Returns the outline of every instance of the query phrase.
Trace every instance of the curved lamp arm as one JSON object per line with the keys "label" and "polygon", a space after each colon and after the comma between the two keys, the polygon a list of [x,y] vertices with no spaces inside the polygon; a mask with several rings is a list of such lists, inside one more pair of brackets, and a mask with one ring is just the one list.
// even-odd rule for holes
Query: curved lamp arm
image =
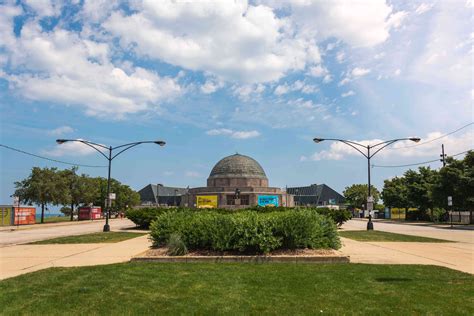
{"label": "curved lamp arm", "polygon": [[153,143],[163,146],[167,143],[163,141],[141,141],[139,142],[130,143],[114,147],[114,148],[111,149],[114,150],[119,148],[126,147],[120,151],[111,158],[112,159],[113,159],[125,151],[140,144],[147,143]]}
{"label": "curved lamp arm", "polygon": [[80,142],[94,149],[107,159],[109,159],[103,152],[96,147],[97,146],[101,147],[108,150],[110,149],[105,146],[100,144],[78,139],[58,139],[55,141],[59,144],[62,144],[66,142]]}

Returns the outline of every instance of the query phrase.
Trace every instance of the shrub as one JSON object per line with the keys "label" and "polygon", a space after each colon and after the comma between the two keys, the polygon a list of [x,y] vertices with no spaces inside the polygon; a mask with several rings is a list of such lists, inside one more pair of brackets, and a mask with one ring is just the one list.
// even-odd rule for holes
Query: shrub
{"label": "shrub", "polygon": [[137,226],[141,228],[148,229],[152,221],[159,215],[168,210],[164,208],[158,208],[148,207],[146,208],[138,208],[127,210],[125,215],[129,219],[134,222]]}
{"label": "shrub", "polygon": [[188,250],[186,246],[182,240],[180,235],[175,233],[170,236],[170,238],[168,242],[168,255],[173,256],[180,256],[184,255],[188,253]]}
{"label": "shrub", "polygon": [[272,212],[242,211],[230,213],[213,210],[202,210],[198,212],[191,210],[175,210],[162,213],[151,223],[151,238],[155,246],[165,245],[173,234],[178,234],[188,249],[206,249],[218,251],[236,251],[250,253],[267,253],[275,249],[282,248],[294,249],[299,248],[328,248],[339,249],[340,243],[335,223],[329,218],[316,213],[313,209],[281,210]]}

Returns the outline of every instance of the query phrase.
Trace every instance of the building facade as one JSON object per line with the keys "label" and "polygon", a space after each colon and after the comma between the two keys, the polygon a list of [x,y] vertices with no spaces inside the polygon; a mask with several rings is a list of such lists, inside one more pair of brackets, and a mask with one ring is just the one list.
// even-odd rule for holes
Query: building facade
{"label": "building facade", "polygon": [[328,186],[324,184],[311,184],[313,185],[298,187],[288,187],[287,190],[288,193],[294,196],[295,205],[300,206],[320,206],[339,205],[343,205],[345,201],[344,196],[343,196]]}
{"label": "building facade", "polygon": [[188,192],[188,188],[170,187],[164,186],[161,184],[150,184],[138,191],[140,197],[142,206],[179,206],[181,203],[182,196]]}
{"label": "building facade", "polygon": [[207,186],[189,189],[188,193],[184,195],[181,201],[181,206],[204,208],[218,207],[221,208],[242,208],[259,205],[262,206],[294,206],[293,197],[280,189],[275,187],[269,187],[268,179],[261,165],[254,159],[244,155],[236,154],[221,159],[213,168],[207,180]]}

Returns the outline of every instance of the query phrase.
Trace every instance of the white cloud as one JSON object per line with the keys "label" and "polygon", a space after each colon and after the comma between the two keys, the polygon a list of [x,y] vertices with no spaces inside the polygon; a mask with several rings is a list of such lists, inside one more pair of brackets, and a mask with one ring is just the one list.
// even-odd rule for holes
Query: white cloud
{"label": "white cloud", "polygon": [[302,32],[307,34],[316,35],[323,38],[336,37],[355,47],[370,47],[385,42],[389,36],[389,30],[397,24],[394,21],[400,20],[401,13],[393,12],[391,6],[388,5],[385,0],[360,0],[356,1],[348,0],[334,0],[332,1],[297,1],[291,2],[292,18]]}
{"label": "white cloud", "polygon": [[54,136],[59,136],[67,134],[74,132],[74,130],[72,127],[68,126],[61,126],[57,128],[52,130],[48,131],[48,134]]}
{"label": "white cloud", "polygon": [[[453,155],[473,148],[472,138],[474,140],[474,132],[471,127],[471,130],[459,135],[451,135],[438,140],[435,140],[444,134],[440,132],[432,132],[423,137],[420,143],[416,144],[408,140],[397,142],[393,145],[382,150],[376,156],[378,160],[389,160],[394,161],[403,158],[432,158],[436,159],[439,155],[441,150],[441,144],[444,144],[446,150],[448,155]],[[307,159],[316,161],[320,160],[340,160],[348,156],[361,156],[361,154],[349,146],[341,142],[331,142],[329,149],[316,152]],[[366,146],[369,144],[373,145],[384,141],[379,139],[353,141]],[[364,148],[359,148],[364,152]]]}
{"label": "white cloud", "polygon": [[344,98],[350,96],[355,95],[355,92],[352,90],[349,91],[345,93],[342,93],[341,96],[342,97]]}
{"label": "white cloud", "polygon": [[431,10],[434,5],[435,4],[431,4],[423,3],[419,5],[415,11],[416,14],[420,15],[430,10]]}
{"label": "white cloud", "polygon": [[233,88],[233,94],[237,96],[240,100],[244,101],[248,101],[252,98],[256,98],[260,97],[260,94],[264,92],[266,88],[265,89],[265,85],[261,84],[244,84],[242,85],[235,85]]}
{"label": "white cloud", "polygon": [[[0,77],[8,81],[10,87],[19,91],[24,97],[33,100],[54,102],[77,106],[85,109],[86,115],[105,116],[111,118],[123,118],[126,114],[139,112],[157,106],[161,102],[180,95],[183,90],[178,83],[176,78],[161,77],[152,71],[133,66],[126,70],[119,68],[110,62],[108,44],[82,39],[80,35],[58,28],[50,32],[42,32],[35,22],[24,24],[20,37],[5,47],[9,53],[9,62],[13,71],[0,73]],[[24,71],[19,74],[17,70]]]}
{"label": "white cloud", "polygon": [[398,70],[395,70],[394,74],[395,76],[399,76],[401,73],[401,69],[396,69]]}
{"label": "white cloud", "polygon": [[316,66],[310,68],[309,73],[311,76],[318,77],[322,77],[329,73],[327,69],[323,67],[320,64]]}
{"label": "white cloud", "polygon": [[57,144],[54,148],[45,150],[41,152],[44,156],[45,155],[53,157],[72,156],[84,156],[92,154],[96,154],[100,155],[96,150],[82,143],[78,142],[68,142],[61,144]]}
{"label": "white cloud", "polygon": [[365,75],[371,72],[371,70],[366,68],[355,67],[352,71],[351,73],[353,77],[360,77]]}
{"label": "white cloud", "polygon": [[274,91],[274,94],[279,96],[290,92],[301,91],[302,93],[309,94],[316,92],[318,89],[316,86],[308,84],[300,80],[297,80],[290,85],[286,83],[277,86]]}
{"label": "white cloud", "polygon": [[243,139],[254,138],[260,136],[259,132],[255,130],[249,131],[236,131],[229,129],[221,128],[223,129],[215,129],[209,130],[205,133],[208,135],[213,136],[223,135],[228,136],[235,139]]}
{"label": "white cloud", "polygon": [[345,53],[343,51],[339,52],[336,56],[336,59],[338,63],[342,63],[344,61],[345,57]]}
{"label": "white cloud", "polygon": [[205,94],[211,94],[215,92],[224,86],[224,84],[222,81],[209,79],[200,87],[201,92],[202,92]]}
{"label": "white cloud", "polygon": [[405,20],[408,15],[408,12],[404,11],[400,11],[391,15],[387,22],[387,24],[391,27],[395,28],[395,29],[400,27],[403,21],[404,20]]}
{"label": "white cloud", "polygon": [[290,19],[277,17],[270,7],[263,5],[251,5],[244,2],[221,1],[215,2],[184,3],[168,1],[147,1],[141,4],[135,4],[136,13],[127,16],[117,12],[113,13],[104,24],[105,28],[120,40],[122,47],[126,49],[131,47],[138,54],[192,70],[208,72],[230,81],[246,83],[256,83],[276,80],[284,76],[288,71],[303,70],[307,65],[319,62],[321,58],[318,48],[313,40],[289,33],[291,25]]}
{"label": "white cloud", "polygon": [[56,16],[60,14],[61,10],[61,2],[59,1],[43,0],[25,0],[25,2],[30,8],[34,10],[37,15],[41,17],[52,16]]}

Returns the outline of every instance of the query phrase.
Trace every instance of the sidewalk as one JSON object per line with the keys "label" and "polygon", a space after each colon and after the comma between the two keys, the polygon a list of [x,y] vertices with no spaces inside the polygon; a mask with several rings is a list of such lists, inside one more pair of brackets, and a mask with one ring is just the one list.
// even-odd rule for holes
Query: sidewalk
{"label": "sidewalk", "polygon": [[343,246],[340,250],[342,254],[350,256],[351,263],[384,264],[411,264],[434,265],[441,266],[460,271],[474,274],[474,245],[469,243],[431,243],[409,242],[361,242],[345,238],[341,238]]}
{"label": "sidewalk", "polygon": [[[55,227],[66,226],[96,223],[100,222],[105,223],[105,219],[101,219],[99,220],[69,221],[60,222],[46,223],[41,224],[39,223],[30,225],[8,226],[0,226],[0,232],[3,231],[11,231],[26,230],[35,229],[46,228]],[[111,219],[108,221],[114,221],[119,219]]]}
{"label": "sidewalk", "polygon": [[151,243],[148,239],[148,235],[143,236],[116,243],[84,244],[28,245],[17,245],[0,249],[0,280],[43,269],[53,267],[64,267],[85,266],[109,264],[129,261],[134,256],[145,251],[150,247]]}

